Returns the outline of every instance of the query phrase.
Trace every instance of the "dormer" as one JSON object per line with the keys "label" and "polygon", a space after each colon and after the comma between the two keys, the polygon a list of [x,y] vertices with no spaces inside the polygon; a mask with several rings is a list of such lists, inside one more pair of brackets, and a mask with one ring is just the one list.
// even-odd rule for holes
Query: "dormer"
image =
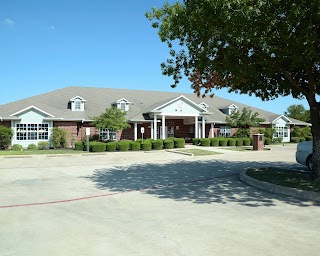
{"label": "dormer", "polygon": [[200,107],[206,110],[208,109],[209,105],[204,102],[203,102],[199,104]]}
{"label": "dormer", "polygon": [[77,97],[72,98],[69,100],[71,104],[71,110],[74,111],[84,111],[84,105],[86,100],[83,98],[79,96],[75,96]]}
{"label": "dormer", "polygon": [[223,107],[220,108],[221,111],[225,114],[229,115],[239,110],[239,109],[235,104],[231,104],[231,105]]}
{"label": "dormer", "polygon": [[123,111],[129,111],[129,104],[132,103],[127,100],[128,99],[123,98],[121,99],[120,99],[113,103],[113,106],[117,107],[117,108],[122,110]]}

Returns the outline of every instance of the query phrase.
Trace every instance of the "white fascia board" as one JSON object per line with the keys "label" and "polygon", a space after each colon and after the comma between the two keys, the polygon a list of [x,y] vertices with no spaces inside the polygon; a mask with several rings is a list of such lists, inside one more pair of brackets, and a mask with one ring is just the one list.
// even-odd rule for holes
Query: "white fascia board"
{"label": "white fascia board", "polygon": [[44,111],[39,108],[36,107],[32,105],[28,107],[17,112],[10,115],[11,116],[15,116],[19,114],[27,111],[31,109],[34,109],[48,116],[53,117],[54,117],[54,116]]}
{"label": "white fascia board", "polygon": [[189,99],[183,95],[181,95],[177,97],[168,102],[167,102],[164,104],[158,107],[153,110],[152,111],[152,112],[160,109],[178,100],[182,98],[184,99],[192,105],[199,109],[204,110],[202,111],[208,112],[207,110],[201,107],[197,104]]}
{"label": "white fascia board", "polygon": [[234,104],[232,104],[227,108],[240,108]]}
{"label": "white fascia board", "polygon": [[80,96],[76,96],[72,98],[68,101],[74,101],[79,99],[80,100],[84,102],[87,101],[85,99]]}
{"label": "white fascia board", "polygon": [[114,102],[115,103],[125,102],[126,103],[131,103],[131,102],[124,98],[122,98]]}
{"label": "white fascia board", "polygon": [[160,116],[167,116],[182,117],[192,117],[201,116],[198,114],[180,114],[178,115],[174,113],[173,114],[171,113],[161,113]]}
{"label": "white fascia board", "polygon": [[283,115],[281,115],[271,122],[273,123],[277,122],[279,119],[283,117],[284,118],[290,123],[292,123],[292,122],[289,118],[282,114]]}

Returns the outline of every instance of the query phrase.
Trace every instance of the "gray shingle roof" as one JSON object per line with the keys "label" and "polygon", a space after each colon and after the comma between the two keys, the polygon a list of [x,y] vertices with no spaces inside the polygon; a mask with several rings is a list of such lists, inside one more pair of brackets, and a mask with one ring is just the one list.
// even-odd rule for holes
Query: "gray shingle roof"
{"label": "gray shingle roof", "polygon": [[[131,102],[128,113],[128,119],[132,121],[141,121],[149,119],[148,115],[144,114],[155,108],[173,99],[183,95],[197,104],[204,102],[209,106],[208,110],[211,114],[206,116],[207,121],[221,123],[225,122],[226,115],[218,109],[222,106],[228,106],[234,103],[240,110],[245,107],[259,113],[260,117],[264,118],[266,122],[270,122],[279,117],[279,115],[260,109],[249,106],[241,103],[215,96],[211,97],[199,98],[194,94],[186,93],[151,91],[108,88],[99,88],[71,86],[65,88],[38,95],[6,104],[0,105],[0,118],[9,118],[14,113],[31,106],[32,105],[52,115],[57,118],[62,118],[66,120],[72,119],[89,120],[94,116],[98,116],[108,108],[117,100],[124,98]],[[85,101],[85,111],[71,111],[69,101],[76,96],[81,96]],[[293,123],[300,124],[308,124],[297,120],[291,119]]]}

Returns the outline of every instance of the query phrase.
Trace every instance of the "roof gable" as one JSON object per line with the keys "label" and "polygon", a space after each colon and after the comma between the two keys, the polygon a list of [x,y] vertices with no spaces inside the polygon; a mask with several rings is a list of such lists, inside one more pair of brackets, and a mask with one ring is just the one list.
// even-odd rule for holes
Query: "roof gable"
{"label": "roof gable", "polygon": [[19,115],[32,110],[35,110],[45,115],[45,116],[54,117],[54,116],[49,113],[48,113],[45,111],[41,110],[41,109],[36,107],[32,105],[28,107],[12,114],[9,116],[19,116]]}

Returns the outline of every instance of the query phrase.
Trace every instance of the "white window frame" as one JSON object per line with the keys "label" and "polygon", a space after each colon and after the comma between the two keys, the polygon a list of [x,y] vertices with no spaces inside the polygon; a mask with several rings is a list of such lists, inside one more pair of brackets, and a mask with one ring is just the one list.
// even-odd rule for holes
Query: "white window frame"
{"label": "white window frame", "polygon": [[81,100],[75,100],[74,103],[74,110],[77,111],[81,111],[82,107],[82,103],[83,104]]}
{"label": "white window frame", "polygon": [[47,141],[49,138],[49,124],[27,123],[25,124],[16,124],[15,130],[16,136],[16,140],[19,141]]}
{"label": "white window frame", "polygon": [[99,132],[99,139],[103,141],[112,141],[116,140],[116,132],[109,129],[100,129]]}
{"label": "white window frame", "polygon": [[231,127],[229,126],[221,126],[219,132],[219,136],[224,137],[231,137]]}
{"label": "white window frame", "polygon": [[273,135],[273,138],[289,138],[289,129],[287,125],[283,125],[285,126],[275,126],[272,128],[276,130],[275,131]]}

